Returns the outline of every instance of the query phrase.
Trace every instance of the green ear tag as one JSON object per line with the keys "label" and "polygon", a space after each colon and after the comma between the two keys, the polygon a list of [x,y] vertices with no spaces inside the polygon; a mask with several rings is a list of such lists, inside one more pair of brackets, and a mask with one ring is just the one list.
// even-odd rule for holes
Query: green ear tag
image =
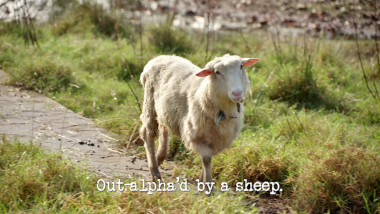
{"label": "green ear tag", "polygon": [[218,126],[221,120],[225,119],[225,115],[223,111],[221,111],[220,110],[219,115],[216,121],[216,126]]}

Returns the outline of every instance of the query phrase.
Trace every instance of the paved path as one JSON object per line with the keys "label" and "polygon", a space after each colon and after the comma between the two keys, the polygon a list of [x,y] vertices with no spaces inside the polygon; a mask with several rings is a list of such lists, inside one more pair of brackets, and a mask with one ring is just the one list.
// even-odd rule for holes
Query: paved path
{"label": "paved path", "polygon": [[[148,169],[146,159],[139,159],[131,153],[122,154],[111,147],[115,140],[110,133],[103,129],[95,126],[92,120],[79,115],[70,110],[53,100],[45,96],[35,92],[24,90],[11,86],[5,84],[8,78],[7,74],[0,70],[0,135],[4,134],[11,138],[16,137],[23,141],[31,141],[41,144],[42,148],[53,151],[58,151],[62,150],[64,155],[76,162],[80,162],[87,166],[91,170],[109,177],[126,178],[136,175],[144,178],[149,179]],[[169,172],[166,165],[161,170],[164,174]]]}

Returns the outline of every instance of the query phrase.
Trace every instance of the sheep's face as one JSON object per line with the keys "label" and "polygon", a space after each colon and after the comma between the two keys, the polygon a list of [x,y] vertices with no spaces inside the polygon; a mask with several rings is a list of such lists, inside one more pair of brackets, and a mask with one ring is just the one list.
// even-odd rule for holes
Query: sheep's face
{"label": "sheep's face", "polygon": [[213,83],[214,89],[217,95],[224,97],[228,97],[232,102],[237,103],[241,102],[243,100],[245,93],[249,86],[249,81],[248,76],[244,68],[256,64],[260,59],[245,58],[241,58],[237,56],[224,55],[223,57],[217,58],[207,64],[205,69],[198,73],[197,72],[197,76],[204,77],[210,75],[211,80]]}

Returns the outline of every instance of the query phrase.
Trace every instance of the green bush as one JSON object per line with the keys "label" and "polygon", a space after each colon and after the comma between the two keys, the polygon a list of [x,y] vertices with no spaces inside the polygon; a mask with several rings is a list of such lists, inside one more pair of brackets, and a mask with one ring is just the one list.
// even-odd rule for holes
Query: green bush
{"label": "green bush", "polygon": [[348,110],[342,101],[342,98],[340,98],[321,84],[317,82],[315,71],[310,63],[305,65],[301,64],[301,65],[288,72],[282,72],[277,78],[273,78],[269,84],[270,88],[268,94],[269,98],[272,100],[286,101],[291,105],[295,105],[299,108],[306,108],[310,109],[317,108],[324,108],[330,110],[335,110],[340,112]]}
{"label": "green bush", "polygon": [[19,67],[12,69],[14,70],[10,73],[12,77],[12,82],[16,84],[36,91],[51,92],[57,92],[61,90],[65,90],[72,83],[74,83],[74,77],[71,68],[56,60],[49,58],[44,58],[30,61],[24,61],[25,64]]}
{"label": "green bush", "polygon": [[193,45],[190,41],[187,35],[184,31],[178,30],[174,30],[171,25],[167,24],[162,24],[158,26],[152,27],[149,30],[149,41],[155,48],[157,52],[162,53],[174,54],[173,53],[180,55],[191,52],[193,49]]}
{"label": "green bush", "polygon": [[67,14],[62,14],[57,22],[54,26],[53,32],[57,35],[62,35],[70,32],[75,33],[84,33],[90,31],[96,35],[103,35],[115,39],[118,37],[122,37],[129,38],[132,33],[133,35],[133,26],[127,23],[123,23],[120,17],[116,15],[112,15],[110,12],[105,10],[102,6],[86,1],[82,4],[74,3],[70,10],[67,10]]}

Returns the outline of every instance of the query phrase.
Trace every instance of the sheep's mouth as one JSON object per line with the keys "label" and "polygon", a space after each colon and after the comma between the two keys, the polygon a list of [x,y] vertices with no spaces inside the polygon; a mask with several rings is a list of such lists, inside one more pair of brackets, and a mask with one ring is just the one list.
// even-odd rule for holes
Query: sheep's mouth
{"label": "sheep's mouth", "polygon": [[235,103],[240,103],[243,99],[243,97],[241,96],[237,97],[233,97],[231,98],[230,96],[230,100]]}

